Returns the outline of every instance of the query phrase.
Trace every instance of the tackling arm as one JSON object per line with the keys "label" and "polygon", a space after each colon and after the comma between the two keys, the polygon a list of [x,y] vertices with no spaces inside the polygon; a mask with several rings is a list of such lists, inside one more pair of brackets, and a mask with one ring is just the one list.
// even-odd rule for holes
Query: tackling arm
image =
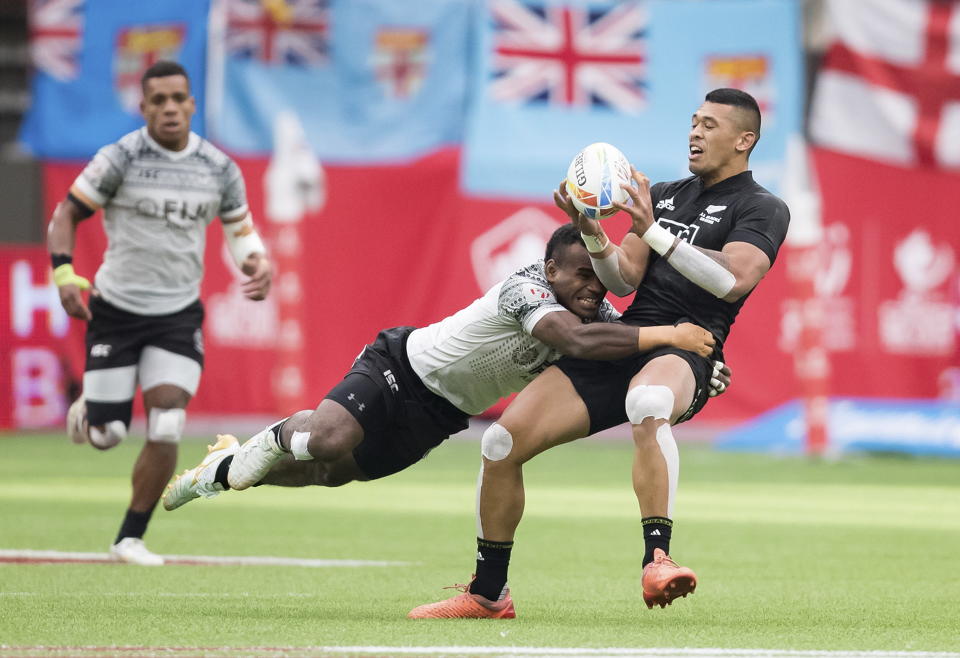
{"label": "tackling arm", "polygon": [[566,311],[556,311],[546,315],[537,322],[532,331],[534,337],[564,354],[577,358],[600,360],[611,360],[625,357],[659,347],[673,346],[707,356],[712,353],[715,342],[713,336],[703,328],[689,323],[673,326],[638,327],[616,322],[597,322],[585,324],[573,313]]}

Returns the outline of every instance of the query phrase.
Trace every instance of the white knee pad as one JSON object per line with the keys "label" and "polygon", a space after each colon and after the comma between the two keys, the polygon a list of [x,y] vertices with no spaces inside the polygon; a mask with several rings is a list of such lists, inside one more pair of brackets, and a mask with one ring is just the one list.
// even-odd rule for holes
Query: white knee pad
{"label": "white knee pad", "polygon": [[512,450],[513,442],[511,433],[498,423],[494,423],[487,428],[482,437],[481,444],[481,454],[487,459],[491,461],[499,461],[507,457]]}
{"label": "white knee pad", "polygon": [[116,446],[126,437],[127,429],[123,421],[117,420],[106,422],[102,432],[94,426],[90,426],[88,431],[90,440],[93,445],[101,450],[105,450]]}
{"label": "white knee pad", "polygon": [[625,408],[627,416],[631,423],[636,425],[641,423],[647,418],[670,420],[674,404],[674,394],[670,388],[660,385],[639,385],[630,389],[625,400]]}
{"label": "white knee pad", "polygon": [[171,409],[151,408],[149,414],[147,436],[147,441],[176,444],[180,442],[185,424],[186,413],[184,409]]}

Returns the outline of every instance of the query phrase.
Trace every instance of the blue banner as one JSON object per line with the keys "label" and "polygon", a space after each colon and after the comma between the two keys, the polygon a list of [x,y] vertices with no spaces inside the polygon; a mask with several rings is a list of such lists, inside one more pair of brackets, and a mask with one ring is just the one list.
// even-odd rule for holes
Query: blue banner
{"label": "blue banner", "polygon": [[192,129],[203,134],[203,95],[206,73],[206,52],[209,0],[153,0],[149,2],[131,2],[127,0],[32,0],[30,7],[33,58],[36,72],[32,82],[32,104],[23,124],[20,137],[26,147],[39,157],[87,159],[98,149],[143,124],[139,108],[141,74],[155,61],[168,59],[180,62],[188,72],[198,106]]}
{"label": "blue banner", "polygon": [[210,114],[211,136],[229,151],[249,156],[272,151],[274,118],[282,111],[292,111],[298,116],[317,155],[326,162],[360,163],[410,159],[447,144],[460,143],[464,118],[471,3],[460,0],[419,0],[413,4],[375,0],[311,0],[286,5],[287,15],[280,15],[258,0],[226,2],[223,15],[222,98]]}
{"label": "blue banner", "polygon": [[738,87],[756,96],[763,115],[762,136],[750,160],[757,181],[776,191],[788,134],[800,132],[803,106],[799,6],[794,0],[488,0],[476,18],[478,36],[475,49],[480,74],[474,76],[465,145],[463,180],[466,191],[479,195],[546,199],[564,176],[574,154],[589,143],[604,141],[618,146],[652,181],[671,180],[689,175],[686,159],[690,119],[709,90],[721,87]]}
{"label": "blue banner", "polygon": [[[827,428],[829,437],[828,453],[840,453],[857,451],[899,452],[912,454],[951,457],[960,457],[960,405],[934,400],[843,398],[832,398],[829,403]],[[804,450],[804,426],[801,404],[795,401],[783,405],[720,435],[714,445],[721,449],[740,451],[761,451],[782,454],[802,454]]]}

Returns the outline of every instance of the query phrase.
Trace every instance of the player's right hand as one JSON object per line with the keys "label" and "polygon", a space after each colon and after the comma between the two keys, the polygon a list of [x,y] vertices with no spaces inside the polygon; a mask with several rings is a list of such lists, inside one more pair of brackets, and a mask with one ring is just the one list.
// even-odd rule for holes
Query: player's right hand
{"label": "player's right hand", "polygon": [[578,211],[569,196],[566,186],[565,178],[560,184],[558,188],[553,194],[555,205],[566,213],[575,227],[583,234],[588,235],[597,235],[602,232],[598,221],[590,219]]}
{"label": "player's right hand", "polygon": [[715,340],[711,333],[705,329],[693,323],[685,322],[674,327],[674,340],[675,346],[681,349],[694,352],[704,357],[710,356],[714,350],[715,344]]}
{"label": "player's right hand", "polygon": [[65,284],[58,287],[59,295],[62,306],[69,316],[86,321],[92,320],[92,315],[89,310],[83,299],[81,288],[75,284]]}

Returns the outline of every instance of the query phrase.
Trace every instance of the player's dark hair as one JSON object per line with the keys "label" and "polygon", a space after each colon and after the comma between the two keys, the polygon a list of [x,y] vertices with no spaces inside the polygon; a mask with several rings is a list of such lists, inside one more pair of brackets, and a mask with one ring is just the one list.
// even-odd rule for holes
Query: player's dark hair
{"label": "player's dark hair", "polygon": [[545,257],[545,261],[552,259],[559,260],[558,255],[567,246],[578,243],[583,245],[584,243],[579,230],[571,223],[567,223],[555,230],[548,242],[546,246]]}
{"label": "player's dark hair", "polygon": [[148,68],[143,74],[141,80],[142,91],[146,91],[146,83],[148,79],[178,75],[182,75],[187,81],[189,89],[190,80],[186,70],[179,63],[172,61],[164,61],[163,60],[155,63]]}
{"label": "player's dark hair", "polygon": [[721,88],[713,90],[706,94],[704,101],[737,107],[745,111],[748,118],[748,124],[743,128],[756,134],[756,138],[748,153],[748,157],[760,139],[761,115],[758,103],[752,95],[739,89],[729,88]]}

